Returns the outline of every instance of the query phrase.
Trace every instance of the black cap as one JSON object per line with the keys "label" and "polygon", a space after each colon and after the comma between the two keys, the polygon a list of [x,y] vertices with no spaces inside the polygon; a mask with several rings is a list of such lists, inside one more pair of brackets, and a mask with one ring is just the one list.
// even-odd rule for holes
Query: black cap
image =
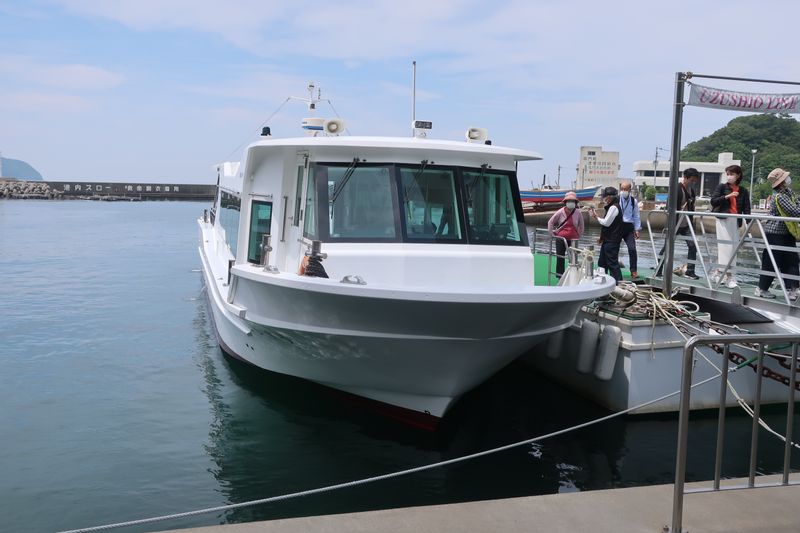
{"label": "black cap", "polygon": [[699,171],[695,168],[691,167],[686,169],[683,172],[683,176],[687,178],[697,177],[697,178],[701,177]]}
{"label": "black cap", "polygon": [[601,195],[602,197],[613,196],[617,196],[618,192],[616,188],[610,186],[603,189]]}

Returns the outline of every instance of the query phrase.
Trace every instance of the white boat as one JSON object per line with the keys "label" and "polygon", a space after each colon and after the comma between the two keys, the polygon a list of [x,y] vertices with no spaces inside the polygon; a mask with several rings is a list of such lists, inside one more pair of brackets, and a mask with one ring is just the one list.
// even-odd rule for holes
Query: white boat
{"label": "white boat", "polygon": [[[541,159],[537,153],[478,142],[445,141],[419,137],[399,138],[339,136],[342,122],[306,120],[318,133],[314,136],[282,139],[266,136],[246,147],[243,160],[217,165],[219,190],[212,214],[199,220],[201,262],[219,342],[226,353],[267,370],[295,376],[381,403],[388,415],[432,427],[459,397],[497,372],[547,335],[571,325],[582,304],[610,292],[615,282],[603,274],[568,287],[536,287],[533,280],[533,260],[524,223],[515,170],[519,161]],[[321,266],[328,277],[311,277]],[[310,261],[310,267],[301,275],[301,266]],[[267,234],[271,246],[260,246]]]}

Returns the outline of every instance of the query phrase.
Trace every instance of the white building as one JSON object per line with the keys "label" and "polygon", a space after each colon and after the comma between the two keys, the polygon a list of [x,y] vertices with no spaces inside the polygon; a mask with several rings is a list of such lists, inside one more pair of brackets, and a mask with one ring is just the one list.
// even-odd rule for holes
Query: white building
{"label": "white building", "polygon": [[582,146],[580,149],[580,157],[577,169],[577,180],[576,187],[581,188],[597,186],[617,186],[619,182],[619,152],[603,151],[601,146]]}
{"label": "white building", "polygon": [[[720,182],[725,173],[725,168],[731,165],[741,165],[741,160],[735,160],[731,152],[719,153],[717,162],[681,161],[678,166],[681,172],[687,168],[695,168],[700,172],[701,178],[696,191],[700,196],[709,196]],[[634,181],[637,186],[655,185],[658,190],[669,187],[670,160],[658,161],[656,167],[653,160],[637,161],[633,163]]]}

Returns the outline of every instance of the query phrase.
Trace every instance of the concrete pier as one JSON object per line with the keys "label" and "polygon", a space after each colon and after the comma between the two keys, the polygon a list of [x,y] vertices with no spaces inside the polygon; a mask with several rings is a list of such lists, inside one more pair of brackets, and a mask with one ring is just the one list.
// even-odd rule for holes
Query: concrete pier
{"label": "concrete pier", "polygon": [[[484,532],[527,533],[538,531],[553,533],[569,533],[589,531],[596,533],[661,533],[669,530],[672,515],[673,485],[653,486],[548,495],[485,501],[289,519],[178,530],[171,533],[297,533],[370,532],[415,533],[431,531],[440,532]],[[683,531],[693,533],[732,532],[783,533],[800,530],[800,485],[790,485],[686,494],[684,498]],[[781,476],[763,476],[756,479],[757,485],[781,482]],[[746,486],[746,478],[723,481],[723,486]],[[687,490],[711,487],[711,482],[687,484]],[[800,483],[800,473],[790,477],[790,482]]]}

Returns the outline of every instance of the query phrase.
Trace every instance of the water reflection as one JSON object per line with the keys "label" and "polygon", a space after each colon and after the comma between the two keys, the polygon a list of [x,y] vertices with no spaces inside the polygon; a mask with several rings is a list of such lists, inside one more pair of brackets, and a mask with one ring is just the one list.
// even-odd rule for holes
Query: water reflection
{"label": "water reflection", "polygon": [[[214,465],[211,471],[226,502],[236,503],[346,482],[446,460],[546,434],[607,415],[607,411],[552,383],[520,364],[512,364],[459,401],[434,434],[411,428],[369,412],[329,389],[294,378],[263,371],[223,355],[216,347],[198,359],[198,366],[205,376],[205,391],[213,417],[206,450]],[[394,479],[328,493],[232,511],[219,518],[223,521],[237,522],[499,498],[673,482],[678,418],[673,414],[642,417],[620,417],[572,433],[466,462]],[[698,413],[691,422],[687,480],[701,480],[713,477],[716,413]],[[750,418],[733,411],[727,425],[724,475],[731,477],[748,474]],[[765,435],[760,442],[759,471],[776,473],[782,467],[783,443]],[[205,307],[197,312],[198,344],[215,346]],[[771,409],[765,416],[780,429],[784,423],[781,410]]]}

